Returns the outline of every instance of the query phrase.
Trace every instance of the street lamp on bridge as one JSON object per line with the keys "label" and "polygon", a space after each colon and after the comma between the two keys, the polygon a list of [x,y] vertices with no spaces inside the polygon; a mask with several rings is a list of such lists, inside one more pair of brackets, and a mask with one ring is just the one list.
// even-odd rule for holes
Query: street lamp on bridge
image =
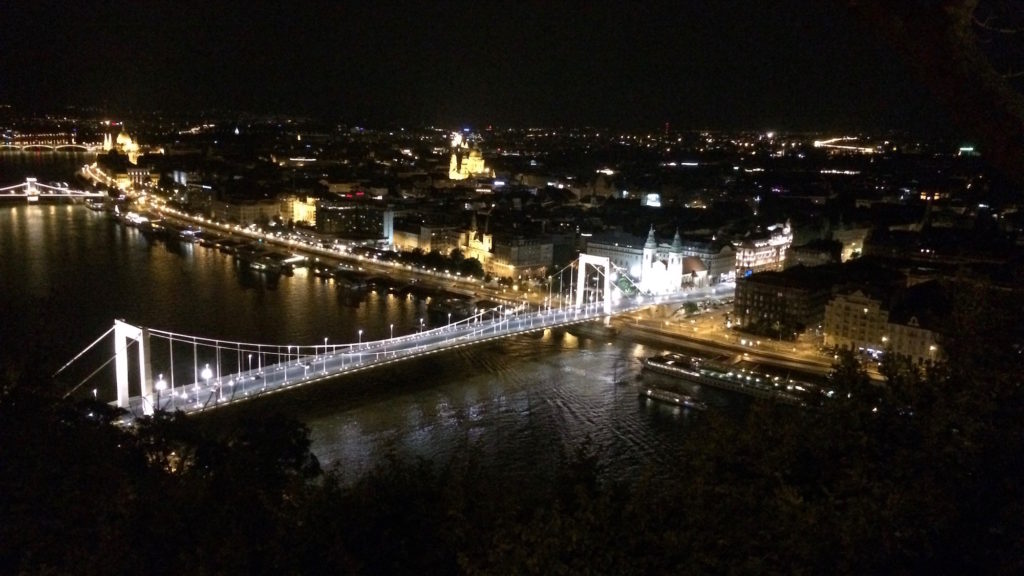
{"label": "street lamp on bridge", "polygon": [[155,384],[155,388],[157,392],[156,409],[159,410],[160,408],[161,395],[162,391],[166,389],[166,383],[163,377],[163,374],[160,374],[156,383]]}
{"label": "street lamp on bridge", "polygon": [[[212,376],[212,372],[207,363],[201,373],[201,376],[205,381],[207,389],[209,387],[209,381]],[[222,393],[220,393],[220,386],[219,388],[219,399],[222,399]],[[197,404],[198,402],[198,390],[197,392]]]}
{"label": "street lamp on bridge", "polygon": [[327,352],[328,337],[324,337],[323,368],[323,373],[326,374]]}

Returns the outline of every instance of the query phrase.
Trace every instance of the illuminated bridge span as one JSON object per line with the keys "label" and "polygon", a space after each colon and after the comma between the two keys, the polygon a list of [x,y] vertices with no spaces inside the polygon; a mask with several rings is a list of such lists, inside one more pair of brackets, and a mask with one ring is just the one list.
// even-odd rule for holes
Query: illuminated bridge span
{"label": "illuminated bridge span", "polygon": [[90,144],[56,144],[34,143],[28,143],[20,144],[5,142],[0,145],[0,149],[18,150],[27,152],[36,151],[86,151],[90,152],[104,149],[102,143]]}
{"label": "illuminated bridge span", "polygon": [[107,195],[103,192],[94,192],[70,189],[69,187],[47,185],[37,182],[36,178],[27,178],[25,183],[0,188],[0,198],[25,198],[30,202],[35,202],[42,198],[90,198],[101,199]]}
{"label": "illuminated bridge span", "polygon": [[615,271],[606,257],[583,256],[550,278],[549,286],[558,286],[541,304],[503,304],[458,321],[427,329],[421,320],[418,332],[395,336],[383,340],[363,341],[361,329],[356,343],[331,343],[328,338],[314,344],[295,345],[226,341],[132,325],[121,320],[57,371],[56,376],[113,332],[114,355],[68,392],[68,396],[112,362],[116,362],[116,405],[136,415],[151,414],[156,410],[179,410],[189,413],[209,410],[339,376],[448,350],[525,333],[547,330],[602,319],[653,304],[669,304],[687,299],[684,293],[654,297],[637,294]]}

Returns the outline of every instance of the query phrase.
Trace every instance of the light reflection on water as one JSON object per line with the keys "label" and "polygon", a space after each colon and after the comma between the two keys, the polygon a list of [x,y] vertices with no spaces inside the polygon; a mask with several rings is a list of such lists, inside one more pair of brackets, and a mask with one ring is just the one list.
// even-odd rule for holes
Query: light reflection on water
{"label": "light reflection on water", "polygon": [[[281,401],[279,408],[303,418],[311,428],[316,452],[323,465],[339,469],[343,478],[353,479],[389,455],[405,461],[421,457],[441,464],[470,448],[483,457],[483,462],[511,475],[526,475],[549,468],[563,455],[588,442],[602,457],[612,477],[627,478],[650,466],[655,473],[668,474],[695,414],[638,397],[639,357],[646,353],[642,345],[608,344],[549,331],[541,341],[523,337],[419,360],[376,376],[380,381],[351,383],[342,379],[324,385],[325,391],[306,391]],[[616,384],[615,372],[630,383]]]}

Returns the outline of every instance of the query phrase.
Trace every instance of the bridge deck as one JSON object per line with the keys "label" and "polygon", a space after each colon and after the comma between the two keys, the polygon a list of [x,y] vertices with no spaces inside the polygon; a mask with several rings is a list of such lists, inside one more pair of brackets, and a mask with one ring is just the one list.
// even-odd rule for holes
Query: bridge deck
{"label": "bridge deck", "polygon": [[[520,334],[600,320],[607,316],[600,306],[591,306],[515,314],[491,320],[465,321],[415,334],[367,343],[325,346],[326,354],[306,355],[283,362],[177,386],[172,389],[156,390],[151,397],[131,396],[127,408],[134,415],[150,413],[156,408],[169,411],[178,410],[189,413],[206,411],[333,378],[342,375],[362,371],[464,346],[475,345]],[[635,304],[617,308],[613,314],[627,313],[649,304]]]}

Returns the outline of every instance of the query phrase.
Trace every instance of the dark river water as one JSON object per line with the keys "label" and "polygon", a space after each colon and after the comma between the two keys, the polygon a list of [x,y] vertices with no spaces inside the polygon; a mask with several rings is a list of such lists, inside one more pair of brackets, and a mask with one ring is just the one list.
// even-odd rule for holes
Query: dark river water
{"label": "dark river water", "polygon": [[[513,474],[528,474],[555,461],[561,453],[587,442],[601,454],[610,476],[624,478],[650,467],[657,474],[669,474],[689,428],[702,416],[638,398],[639,359],[661,351],[636,343],[594,339],[552,331],[449,352],[358,374],[263,399],[265,409],[284,412],[305,422],[311,430],[314,451],[325,467],[334,467],[350,480],[392,456],[405,461],[421,457],[440,463],[463,451],[473,449],[489,464]],[[299,270],[292,276],[273,277],[238,267],[231,256],[197,245],[154,241],[80,205],[34,205],[12,202],[0,205],[0,340],[9,366],[31,362],[43,373],[51,374],[110,327],[116,317],[134,324],[212,338],[284,345],[355,341],[360,329],[364,340],[387,337],[392,323],[396,334],[415,329],[428,306],[428,297],[368,290],[353,292]],[[2,153],[0,157],[0,187],[15,184],[34,174],[41,181],[71,179],[69,171],[90,158],[84,155]],[[110,338],[68,370],[54,386],[73,388],[114,353]],[[113,400],[114,387],[109,370],[102,370],[75,391]]]}

